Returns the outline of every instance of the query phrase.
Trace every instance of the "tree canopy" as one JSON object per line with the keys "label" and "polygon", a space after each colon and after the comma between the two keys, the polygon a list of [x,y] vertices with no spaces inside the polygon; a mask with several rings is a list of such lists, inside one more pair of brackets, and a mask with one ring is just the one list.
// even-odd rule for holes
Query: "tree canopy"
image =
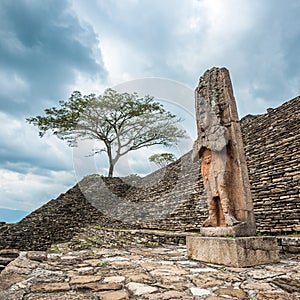
{"label": "tree canopy", "polygon": [[175,155],[171,153],[159,153],[157,154],[152,155],[149,157],[149,161],[154,163],[159,167],[161,168],[164,167],[172,162],[174,162],[176,159]]}
{"label": "tree canopy", "polygon": [[151,96],[139,97],[136,92],[132,94],[126,93],[119,93],[112,89],[107,89],[102,95],[96,96],[95,94],[83,95],[78,91],[74,91],[67,101],[60,101],[58,107],[49,108],[44,110],[44,115],[28,118],[28,122],[38,127],[40,137],[43,137],[45,133],[49,130],[60,139],[66,140],[69,146],[76,146],[79,139],[94,139],[103,142],[104,147],[101,151],[106,152],[109,160],[109,171],[108,176],[113,176],[114,167],[118,160],[129,152],[138,149],[155,145],[162,145],[167,147],[177,143],[180,138],[186,137],[185,131],[179,128],[178,126],[181,119],[164,109],[163,105],[158,102]]}

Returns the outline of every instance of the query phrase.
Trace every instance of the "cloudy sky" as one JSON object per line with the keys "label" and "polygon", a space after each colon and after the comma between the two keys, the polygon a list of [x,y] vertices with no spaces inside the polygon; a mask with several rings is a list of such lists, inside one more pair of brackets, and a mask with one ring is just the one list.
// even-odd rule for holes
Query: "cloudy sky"
{"label": "cloudy sky", "polygon": [[[78,161],[78,155],[88,150],[86,145],[79,151],[68,148],[65,143],[50,135],[40,139],[37,129],[25,122],[25,118],[43,113],[43,109],[57,104],[59,100],[67,99],[73,90],[79,90],[85,93],[102,93],[107,87],[129,87],[139,89],[139,85],[151,86],[154,77],[153,94],[157,85],[167,86],[170,91],[172,84],[182,95],[181,99],[172,99],[172,91],[166,96],[157,92],[169,109],[183,116],[186,121],[183,126],[191,136],[185,147],[177,148],[178,156],[188,149],[195,133],[193,122],[193,100],[191,96],[201,74],[211,66],[224,66],[230,69],[240,116],[264,113],[268,107],[276,107],[300,94],[300,0],[294,0],[125,0],[43,0],[0,0],[0,119],[1,123],[0,140],[0,207],[31,211],[73,186],[87,170],[79,171],[88,164]],[[134,154],[121,163],[116,175],[135,173],[143,175],[152,170],[146,157],[159,149],[153,149]],[[105,175],[105,156],[93,160],[95,170]]]}

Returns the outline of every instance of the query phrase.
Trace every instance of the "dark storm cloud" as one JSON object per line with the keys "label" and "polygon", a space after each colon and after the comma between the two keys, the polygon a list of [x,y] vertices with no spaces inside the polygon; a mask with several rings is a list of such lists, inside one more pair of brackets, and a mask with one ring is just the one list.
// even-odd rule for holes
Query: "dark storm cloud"
{"label": "dark storm cloud", "polygon": [[0,109],[11,114],[23,114],[40,112],[51,100],[54,104],[63,97],[68,97],[68,85],[74,83],[76,72],[82,73],[88,77],[98,76],[104,80],[106,76],[106,72],[103,66],[97,36],[90,26],[80,24],[76,16],[70,9],[70,2],[63,0],[40,1],[24,0],[15,1],[3,0],[0,3]]}
{"label": "dark storm cloud", "polygon": [[[246,89],[249,95],[245,95],[247,99],[243,104],[243,112],[252,111],[254,113],[261,113],[268,107],[275,107],[290,99],[299,95],[300,91],[299,83],[300,81],[300,61],[299,57],[300,41],[300,20],[298,16],[300,12],[300,1],[291,1],[289,2],[268,0],[259,2],[254,1],[257,5],[257,14],[253,16],[255,21],[249,29],[238,40],[238,46],[230,57],[229,66],[232,71],[235,75],[235,82]],[[244,95],[240,93],[241,99]]]}
{"label": "dark storm cloud", "polygon": [[174,53],[181,47],[186,47],[187,40],[184,35],[178,32],[181,26],[190,16],[190,4],[181,0],[151,1],[118,1],[108,0],[91,2],[81,1],[76,1],[76,4],[83,10],[88,11],[89,18],[94,21],[94,25],[99,29],[99,32],[108,38],[112,38],[120,43],[129,47],[127,60],[130,62],[135,60],[134,56],[138,56],[142,62],[138,66],[135,64],[131,66],[132,70],[126,70],[129,72],[141,71],[139,76],[153,77],[157,76],[171,78],[178,81],[186,77],[182,73],[182,69],[178,68],[178,61],[173,60]]}
{"label": "dark storm cloud", "polygon": [[261,0],[193,1],[155,1],[118,1],[112,0],[88,2],[78,0],[77,4],[86,14],[100,33],[116,41],[115,45],[125,45],[129,49],[126,61],[123,65],[123,72],[133,73],[137,76],[152,76],[165,77],[180,81],[192,87],[196,85],[199,77],[206,69],[215,66],[225,66],[230,70],[235,86],[235,90],[242,116],[248,113],[263,113],[267,107],[277,106],[299,94],[300,68],[299,50],[300,46],[300,1]]}

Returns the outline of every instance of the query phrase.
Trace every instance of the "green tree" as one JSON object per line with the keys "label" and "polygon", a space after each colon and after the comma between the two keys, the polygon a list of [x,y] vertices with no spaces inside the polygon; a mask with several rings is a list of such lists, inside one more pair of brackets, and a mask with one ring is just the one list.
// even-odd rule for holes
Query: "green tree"
{"label": "green tree", "polygon": [[171,153],[158,153],[160,154],[155,154],[149,157],[149,161],[154,163],[159,167],[161,168],[164,167],[170,163],[175,161],[176,159],[175,155]]}
{"label": "green tree", "polygon": [[107,89],[103,95],[97,96],[95,94],[83,95],[75,90],[67,101],[60,101],[58,107],[54,107],[44,110],[45,115],[27,118],[28,122],[38,127],[40,137],[43,137],[45,133],[49,130],[60,139],[66,140],[69,146],[76,146],[79,139],[94,139],[103,142],[104,148],[94,153],[104,152],[107,154],[109,163],[109,171],[108,176],[112,178],[115,165],[119,159],[130,151],[155,145],[162,145],[167,147],[176,144],[180,138],[185,138],[186,134],[184,130],[178,128],[178,125],[181,120],[171,113],[165,110],[159,102],[154,101],[154,98],[150,96],[140,97],[135,93],[131,94],[127,93],[119,93],[112,89]]}

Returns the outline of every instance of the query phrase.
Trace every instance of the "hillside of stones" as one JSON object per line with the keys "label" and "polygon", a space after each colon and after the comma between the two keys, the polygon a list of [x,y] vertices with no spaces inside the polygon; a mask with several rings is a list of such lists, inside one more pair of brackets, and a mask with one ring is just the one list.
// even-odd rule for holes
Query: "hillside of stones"
{"label": "hillside of stones", "polygon": [[[0,248],[11,248],[37,250],[45,250],[54,243],[69,241],[83,228],[94,226],[110,228],[155,229],[165,230],[194,231],[199,229],[206,216],[206,205],[205,194],[199,172],[199,162],[193,164],[190,151],[170,165],[143,178],[130,177],[124,178],[107,178],[99,176],[90,176],[85,178],[71,189],[57,198],[50,201],[15,225],[0,227]],[[267,113],[261,115],[244,117],[241,121],[241,125],[248,167],[257,226],[257,231],[264,233],[282,234],[300,231],[300,150],[300,96],[274,109],[268,109]]]}

